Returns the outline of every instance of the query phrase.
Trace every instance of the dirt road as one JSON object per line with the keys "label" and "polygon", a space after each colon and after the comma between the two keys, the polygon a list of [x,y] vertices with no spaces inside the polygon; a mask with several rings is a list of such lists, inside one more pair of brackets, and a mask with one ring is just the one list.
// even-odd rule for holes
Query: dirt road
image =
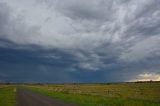
{"label": "dirt road", "polygon": [[76,105],[68,104],[67,104],[61,101],[51,98],[47,97],[48,96],[43,96],[39,94],[35,93],[32,92],[23,88],[17,88],[17,106],[74,106]]}

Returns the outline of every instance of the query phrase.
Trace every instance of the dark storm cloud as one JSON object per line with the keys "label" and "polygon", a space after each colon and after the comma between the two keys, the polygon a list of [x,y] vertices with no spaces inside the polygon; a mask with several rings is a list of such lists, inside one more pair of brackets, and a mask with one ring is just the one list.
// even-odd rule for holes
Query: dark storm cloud
{"label": "dark storm cloud", "polygon": [[[50,82],[55,81],[55,82],[72,81],[82,82],[125,81],[131,80],[144,73],[153,73],[157,74],[159,72],[160,56],[160,1],[156,0],[106,0],[94,0],[90,1],[82,0],[67,0],[63,1],[55,0],[31,0],[19,2],[18,0],[11,1],[7,0],[2,0],[0,3],[0,58],[1,65],[0,76],[4,76],[0,80],[9,80],[13,78],[17,81],[26,81],[31,78],[34,81],[46,81]],[[40,79],[44,76],[44,79]]]}
{"label": "dark storm cloud", "polygon": [[[73,57],[73,56],[69,54],[59,50],[53,50],[45,51],[40,49],[34,50],[22,50],[14,49],[0,48],[0,52],[1,52],[0,56],[1,60],[0,61],[6,63],[24,64],[35,64],[35,65],[37,64],[50,65],[61,68],[64,68],[68,66],[68,67],[73,64],[71,63],[75,63],[77,62]],[[64,67],[61,67],[62,66]]]}

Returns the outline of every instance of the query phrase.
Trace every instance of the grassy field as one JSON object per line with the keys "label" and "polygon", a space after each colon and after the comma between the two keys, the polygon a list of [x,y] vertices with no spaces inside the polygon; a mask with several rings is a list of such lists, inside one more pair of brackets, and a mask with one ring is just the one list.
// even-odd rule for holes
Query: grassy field
{"label": "grassy field", "polygon": [[117,84],[74,84],[54,85],[37,85],[27,86],[28,88],[34,92],[36,92],[52,97],[63,100],[64,101],[72,103],[77,104],[80,106],[160,106],[160,83],[121,83]]}
{"label": "grassy field", "polygon": [[[80,106],[160,106],[160,82],[156,83],[127,83],[107,84],[58,84],[52,85],[54,84],[32,85],[25,85],[24,87],[31,90],[31,91],[39,93],[55,98],[59,99],[66,102],[76,104]],[[0,106],[15,106],[16,102],[16,93],[15,86],[11,85],[0,85]]]}
{"label": "grassy field", "polygon": [[16,101],[15,96],[16,95],[15,91],[15,87],[13,86],[0,85],[0,106],[15,106]]}

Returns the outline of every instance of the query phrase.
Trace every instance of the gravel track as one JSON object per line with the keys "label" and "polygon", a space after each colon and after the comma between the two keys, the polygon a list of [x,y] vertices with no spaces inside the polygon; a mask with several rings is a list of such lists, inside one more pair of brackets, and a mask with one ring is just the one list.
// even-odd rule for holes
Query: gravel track
{"label": "gravel track", "polygon": [[32,92],[24,88],[22,88],[18,87],[17,90],[17,106],[76,106],[74,105],[65,103],[59,100],[55,99],[45,96],[35,93]]}

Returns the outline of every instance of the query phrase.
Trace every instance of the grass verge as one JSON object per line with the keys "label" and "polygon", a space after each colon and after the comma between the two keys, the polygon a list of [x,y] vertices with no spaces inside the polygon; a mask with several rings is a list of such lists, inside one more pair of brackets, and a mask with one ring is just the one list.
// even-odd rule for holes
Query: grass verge
{"label": "grass verge", "polygon": [[5,87],[0,87],[0,106],[15,106],[15,96],[16,98],[15,94],[16,96],[14,89],[15,91],[15,87],[13,86],[9,86]]}
{"label": "grass verge", "polygon": [[80,106],[160,106],[160,102],[153,101],[147,100],[142,100],[126,98],[115,98],[111,97],[95,96],[86,95],[76,94],[70,94],[59,92],[50,91],[44,88],[28,87],[27,88],[33,92],[39,93],[43,95],[50,96],[48,97],[56,98],[63,101],[70,103],[76,104]]}

